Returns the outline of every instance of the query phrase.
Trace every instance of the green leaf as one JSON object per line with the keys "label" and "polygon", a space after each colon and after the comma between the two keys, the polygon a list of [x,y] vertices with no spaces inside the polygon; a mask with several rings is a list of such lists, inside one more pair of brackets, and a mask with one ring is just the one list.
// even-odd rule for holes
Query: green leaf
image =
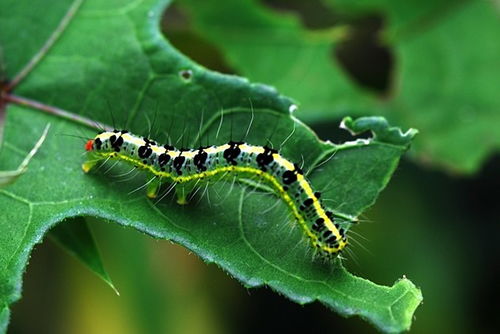
{"label": "green leaf", "polygon": [[[421,138],[415,142],[415,148],[419,153],[421,159],[443,166],[454,171],[473,172],[479,168],[482,161],[500,146],[500,134],[490,130],[490,125],[500,123],[500,104],[495,87],[500,87],[500,45],[490,42],[496,39],[496,33],[500,28],[500,17],[498,8],[493,2],[448,0],[434,1],[414,1],[402,3],[376,0],[364,2],[357,11],[361,13],[381,11],[387,15],[389,22],[386,40],[394,49],[396,58],[395,79],[396,93],[388,105],[387,115],[395,122],[402,125],[410,122],[421,130],[422,134]],[[336,7],[340,4],[332,1],[332,6]]]}
{"label": "green leaf", "polygon": [[[20,298],[21,279],[31,250],[53,226],[67,218],[89,216],[102,218],[135,228],[157,238],[172,240],[190,249],[207,262],[214,262],[248,287],[266,285],[300,304],[318,300],[341,314],[361,316],[385,332],[408,330],[415,309],[422,300],[420,290],[404,278],[391,287],[380,286],[348,274],[339,261],[328,263],[313,259],[310,247],[290,216],[289,210],[276,196],[247,185],[220,182],[202,191],[186,206],[178,206],[171,195],[157,202],[149,200],[137,190],[145,184],[143,174],[122,183],[116,175],[129,171],[123,166],[108,165],[87,176],[80,170],[84,142],[69,136],[93,137],[97,130],[85,128],[88,119],[127,128],[137,134],[152,134],[159,142],[167,142],[167,136],[185,147],[224,143],[231,139],[243,139],[254,144],[272,144],[291,160],[303,165],[313,185],[322,192],[322,197],[340,216],[355,217],[374,202],[379,193],[387,184],[401,156],[405,152],[414,133],[387,136],[394,131],[381,119],[372,119],[363,129],[372,130],[376,139],[357,140],[336,145],[320,141],[312,131],[289,113],[296,108],[293,102],[268,86],[253,84],[242,78],[214,73],[194,63],[175,50],[161,35],[158,28],[163,9],[168,1],[121,1],[51,2],[48,6],[27,1],[0,1],[0,43],[5,52],[8,75],[16,84],[8,95],[5,143],[0,154],[0,169],[16,167],[28,148],[26,143],[34,141],[49,119],[53,126],[42,149],[32,161],[24,176],[0,192],[0,303],[10,304]],[[27,76],[18,76],[24,64],[30,60],[47,40],[53,41]],[[36,17],[25,34],[18,34],[16,18]],[[345,122],[352,131],[358,131],[360,122]],[[40,6],[51,12],[39,17]]]}
{"label": "green leaf", "polygon": [[[490,124],[500,124],[500,101],[497,97],[497,89],[500,85],[500,43],[493,43],[500,28],[499,8],[491,1],[432,0],[392,1],[378,0],[350,1],[324,0],[324,5],[330,5],[330,16],[335,17],[337,24],[330,28],[307,30],[295,13],[279,13],[256,0],[228,1],[213,0],[200,3],[190,0],[182,0],[179,5],[189,14],[194,31],[223,51],[230,66],[250,79],[275,85],[281,92],[295,97],[301,104],[301,112],[297,114],[303,120],[316,122],[327,119],[337,119],[346,115],[382,114],[392,123],[419,128],[421,134],[413,147],[419,160],[455,171],[469,173],[476,171],[487,157],[500,146],[500,132],[491,130]],[[357,18],[381,14],[387,23],[380,34],[379,43],[386,45],[392,52],[394,59],[392,73],[393,81],[388,96],[380,97],[370,94],[354,82],[333,55],[343,41],[353,39],[351,23]],[[328,8],[315,9],[326,14]]]}
{"label": "green leaf", "polygon": [[[331,54],[333,48],[344,39],[347,32],[345,25],[318,31],[305,30],[298,16],[289,13],[276,13],[258,1],[250,0],[227,1],[221,0],[210,0],[201,2],[193,0],[181,0],[177,4],[188,13],[194,30],[222,50],[225,60],[239,73],[252,80],[271,84],[287,95],[292,96],[299,102],[301,107],[297,114],[302,120],[315,121],[352,114],[363,115],[370,111],[371,101],[369,92],[364,92],[354,84],[337,64]],[[168,29],[169,22],[164,22]]]}
{"label": "green leaf", "polygon": [[58,225],[49,231],[49,237],[88,267],[93,272],[106,283],[119,295],[118,291],[115,287],[104,267],[100,255],[89,227],[85,219],[81,217],[76,217],[70,221],[66,221]]}

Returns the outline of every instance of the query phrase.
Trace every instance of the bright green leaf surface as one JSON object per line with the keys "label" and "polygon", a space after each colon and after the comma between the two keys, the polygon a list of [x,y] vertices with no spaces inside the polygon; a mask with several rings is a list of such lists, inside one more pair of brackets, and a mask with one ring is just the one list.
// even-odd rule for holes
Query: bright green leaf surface
{"label": "bright green leaf surface", "polygon": [[85,264],[93,272],[108,284],[118,294],[119,294],[105,269],[90,229],[85,219],[81,217],[76,218],[58,225],[49,232],[49,236],[62,247]]}
{"label": "bright green leaf surface", "polygon": [[[353,131],[373,129],[376,133],[373,140],[362,140],[336,145],[322,142],[305,126],[288,114],[293,103],[268,86],[250,84],[246,79],[217,74],[195,64],[172,48],[158,31],[159,18],[167,1],[87,1],[82,4],[61,1],[49,8],[42,2],[2,1],[0,5],[0,42],[4,48],[8,74],[12,78],[48,38],[62,16],[71,5],[75,14],[50,51],[13,93],[79,114],[94,120],[111,124],[113,112],[117,126],[124,126],[138,134],[148,134],[148,122],[153,121],[152,133],[157,140],[167,142],[167,135],[181,146],[197,146],[201,144],[218,144],[241,137],[254,144],[272,143],[274,147],[280,147],[283,155],[303,165],[313,185],[322,192],[327,203],[339,214],[356,216],[373,203],[386,184],[413,136],[412,131],[395,137],[383,119],[371,118],[344,123]],[[93,174],[85,175],[81,170],[83,142],[63,134],[90,136],[96,135],[78,123],[46,114],[26,106],[8,104],[4,142],[0,155],[0,169],[8,169],[18,165],[45,125],[50,122],[52,127],[45,143],[31,163],[28,172],[14,184],[0,191],[0,304],[9,304],[20,298],[21,279],[31,250],[55,224],[69,217],[92,216],[108,219],[137,229],[155,237],[172,240],[190,249],[208,262],[214,262],[249,287],[267,285],[298,303],[319,301],[343,315],[360,315],[382,330],[392,333],[408,329],[414,312],[422,298],[419,290],[406,278],[391,287],[384,287],[353,276],[345,271],[339,262],[329,263],[313,259],[310,248],[291,218],[288,209],[275,195],[231,182],[222,182],[200,191],[190,204],[179,207],[171,194],[158,202],[148,200],[140,191],[130,192],[145,184],[142,175],[125,182],[118,182],[117,174],[127,170],[116,166],[109,171],[110,164]],[[29,22],[30,33],[20,35],[14,26],[16,17],[24,18],[39,12],[41,8],[54,11]],[[1,319],[8,318],[4,310]]]}
{"label": "bright green leaf surface", "polygon": [[[188,14],[196,31],[223,51],[231,67],[253,80],[272,84],[282,92],[295,98],[301,103],[301,112],[297,114],[302,120],[315,121],[339,118],[347,114],[360,115],[376,112],[387,117],[391,122],[405,126],[413,126],[422,131],[414,147],[419,159],[454,171],[474,172],[489,154],[500,146],[500,132],[491,130],[491,124],[500,124],[500,103],[497,92],[500,85],[500,43],[496,43],[500,22],[498,7],[492,1],[431,0],[393,1],[381,0],[349,1],[325,0],[341,25],[327,29],[311,31],[304,28],[298,16],[281,14],[256,0],[234,1],[211,0],[200,3],[190,0],[181,0],[180,5]],[[351,80],[333,55],[341,40],[348,37],[349,25],[343,25],[352,18],[381,13],[387,20],[382,38],[394,54],[393,83],[389,97],[383,100],[371,97]],[[230,15],[234,12],[243,13],[239,15]]]}

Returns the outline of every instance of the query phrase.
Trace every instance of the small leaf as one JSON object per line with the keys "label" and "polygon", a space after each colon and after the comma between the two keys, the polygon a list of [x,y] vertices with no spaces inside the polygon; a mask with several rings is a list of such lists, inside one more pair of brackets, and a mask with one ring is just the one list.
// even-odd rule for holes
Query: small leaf
{"label": "small leaf", "polygon": [[98,250],[89,226],[84,218],[80,217],[76,217],[70,221],[66,221],[58,225],[48,232],[49,237],[88,267],[93,272],[105,282],[119,295],[118,289],[116,289],[104,267]]}

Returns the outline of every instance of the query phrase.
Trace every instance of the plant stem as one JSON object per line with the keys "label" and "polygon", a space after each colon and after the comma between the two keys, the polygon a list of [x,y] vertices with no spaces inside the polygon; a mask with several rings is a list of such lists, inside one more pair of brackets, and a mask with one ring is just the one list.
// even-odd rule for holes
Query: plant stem
{"label": "plant stem", "polygon": [[71,120],[89,127],[93,129],[97,129],[101,130],[112,131],[113,129],[106,125],[93,120],[67,111],[53,106],[48,105],[26,98],[18,96],[11,94],[4,94],[4,101],[15,103],[23,106],[27,106],[39,110],[67,119]]}

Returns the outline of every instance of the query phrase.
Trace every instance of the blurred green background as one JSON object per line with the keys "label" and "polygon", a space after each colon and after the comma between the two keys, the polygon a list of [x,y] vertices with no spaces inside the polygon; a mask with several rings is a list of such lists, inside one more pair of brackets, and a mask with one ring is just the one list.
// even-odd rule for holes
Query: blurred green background
{"label": "blurred green background", "polygon": [[[274,66],[281,67],[279,57],[263,60],[253,54],[252,64],[243,68],[235,58],[239,51],[238,43],[255,48],[277,45],[266,41],[267,26],[261,22],[262,34],[249,44],[244,35],[232,45],[226,40],[221,47],[217,42],[217,36],[203,30],[206,25],[210,26],[210,10],[202,10],[204,6],[221,6],[221,2],[211,0],[197,8],[197,1],[179,1],[165,13],[164,33],[173,45],[199,63],[213,70],[247,76],[253,80],[276,85],[279,90],[298,100],[302,104],[295,116],[308,122],[321,138],[338,142],[351,138],[337,127],[340,119],[347,114],[380,113],[404,127],[417,127],[421,132],[415,147],[402,162],[390,183],[371,210],[367,211],[352,237],[362,245],[352,244],[355,256],[346,261],[349,271],[380,284],[390,284],[404,274],[422,289],[425,301],[416,312],[411,333],[494,333],[500,328],[498,300],[500,296],[500,225],[496,208],[500,195],[500,156],[487,153],[488,138],[499,135],[500,100],[490,82],[478,75],[468,88],[467,77],[454,76],[454,80],[464,80],[459,89],[443,90],[439,73],[426,79],[434,94],[402,100],[407,86],[400,64],[408,60],[399,43],[389,36],[411,34],[410,24],[400,29],[408,12],[428,19],[410,20],[440,26],[440,20],[455,15],[458,6],[468,6],[452,1],[441,1],[432,9],[427,1],[417,2],[362,1],[346,6],[344,1],[260,1],[255,11],[264,11],[273,17],[267,23],[295,17],[304,31],[317,33],[300,34],[306,42],[293,48],[306,48],[325,38],[323,32],[332,40],[330,55],[332,63],[342,74],[342,80],[351,82],[348,91],[343,83],[338,84],[350,98],[337,102],[332,92],[332,113],[323,112],[316,99],[325,97],[307,93],[319,88],[300,81],[289,83],[271,82],[259,73]],[[104,222],[92,221],[91,225],[108,270],[121,295],[120,297],[76,260],[48,240],[34,250],[25,278],[22,299],[12,307],[11,333],[238,333],[307,331],[313,333],[348,332],[375,332],[371,326],[357,318],[343,319],[319,304],[300,306],[266,289],[247,290],[215,266],[207,265],[184,249],[168,242],[154,240],[135,231]],[[475,136],[476,130],[468,132],[478,122],[454,124],[452,119],[463,117],[461,111],[439,102],[443,96],[450,100],[463,102],[463,92],[488,91],[489,112],[476,115],[484,124],[481,134],[487,137]],[[474,46],[473,55],[461,63],[459,56],[444,58],[470,73],[480,73],[487,64],[494,75],[500,77],[500,52],[496,62],[485,63],[481,57],[482,48]],[[464,145],[450,146],[451,156],[441,155],[442,145],[433,146],[434,133],[448,133],[450,124],[463,127]],[[413,103],[424,100],[435,107],[429,117],[435,121],[429,129],[419,117],[428,111]],[[472,26],[471,35],[481,39],[488,23]],[[397,107],[412,103],[416,110],[403,117]],[[474,144],[481,153],[474,161],[463,165],[455,162],[475,155]],[[323,85],[335,92],[338,78],[333,77]],[[422,53],[422,69],[431,66],[436,58],[428,59]],[[485,101],[484,96],[471,94],[465,102]],[[455,19],[469,27],[465,11]],[[250,19],[240,23],[247,29],[256,29]],[[483,54],[494,55],[498,48],[489,46]],[[476,22],[489,20],[473,12]],[[340,6],[339,12],[332,9],[332,2]],[[467,51],[467,37],[461,45]],[[227,8],[217,15],[228,15]],[[495,42],[484,39],[485,46]],[[223,25],[223,19],[211,13]],[[447,46],[452,55],[456,48]],[[294,28],[285,25],[280,31]],[[451,22],[450,36],[455,28]],[[409,87],[418,91],[417,84]],[[270,76],[278,74],[268,70]]]}

